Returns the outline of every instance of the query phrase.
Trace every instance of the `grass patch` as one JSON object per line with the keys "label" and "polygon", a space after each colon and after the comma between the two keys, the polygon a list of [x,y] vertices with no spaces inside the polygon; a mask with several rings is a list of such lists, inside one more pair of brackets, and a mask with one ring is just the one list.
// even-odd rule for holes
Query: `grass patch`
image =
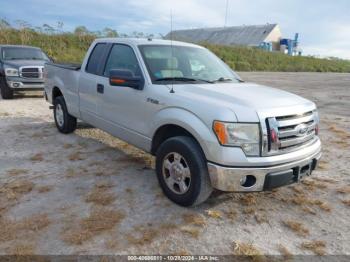
{"label": "grass patch", "polygon": [[7,171],[7,174],[11,176],[16,176],[24,174],[26,174],[30,171],[26,169],[11,169]]}
{"label": "grass patch", "polygon": [[325,247],[326,249],[326,243],[327,242],[318,240],[315,240],[311,241],[304,242],[301,244],[301,248],[304,249],[312,251],[313,253],[317,255],[322,256],[326,254]]}
{"label": "grass patch", "polygon": [[256,210],[256,208],[254,207],[245,207],[242,212],[244,213],[242,214],[251,215],[255,214]]}
{"label": "grass patch", "polygon": [[350,199],[346,199],[348,200],[342,200],[342,202],[345,206],[346,205],[350,207]]}
{"label": "grass patch", "polygon": [[46,193],[51,191],[53,187],[54,186],[50,186],[46,185],[48,186],[39,186],[36,188],[39,193]]}
{"label": "grass patch", "polygon": [[288,220],[287,221],[283,221],[283,224],[290,229],[296,233],[297,235],[305,237],[305,236],[309,235],[309,231],[302,223],[294,221]]}
{"label": "grass patch", "polygon": [[312,206],[317,206],[321,209],[325,211],[330,212],[331,210],[331,208],[328,203],[318,199],[312,199],[307,197],[306,195],[301,194],[299,195],[294,195],[291,201],[292,203],[296,205],[307,206],[307,205]]}
{"label": "grass patch", "polygon": [[7,197],[8,200],[16,200],[20,198],[21,196],[30,192],[31,192],[34,186],[34,183],[28,180],[20,179],[13,181],[6,183],[1,187],[0,188],[0,195],[3,194]]}
{"label": "grass patch", "polygon": [[86,202],[91,203],[98,205],[106,206],[111,204],[115,201],[116,197],[113,193],[109,192],[105,189],[107,188],[106,186],[102,184],[98,185],[95,185],[95,186],[92,191],[88,194],[85,200]]}
{"label": "grass patch", "polygon": [[75,152],[69,155],[68,158],[70,161],[80,161],[86,159],[81,156],[81,152],[80,151],[76,151],[78,152]]}
{"label": "grass patch", "polygon": [[302,206],[302,210],[306,213],[314,215],[316,215],[316,211],[315,211],[309,207],[308,206],[304,206],[303,208]]}
{"label": "grass patch", "polygon": [[73,147],[73,144],[67,143],[66,142],[63,146],[64,149],[69,149]]}
{"label": "grass patch", "polygon": [[226,217],[232,221],[236,220],[237,216],[237,211],[233,209],[231,209],[225,212]]}
{"label": "grass patch", "polygon": [[268,219],[266,215],[267,214],[263,214],[257,213],[254,215],[254,217],[258,224],[267,223],[268,223]]}
{"label": "grass patch", "polygon": [[345,186],[337,189],[337,192],[341,194],[350,194],[350,186],[348,185],[349,186]]}
{"label": "grass patch", "polygon": [[199,226],[204,226],[206,225],[206,221],[205,220],[201,215],[195,214],[184,214],[183,217],[184,222],[187,224],[189,224]]}
{"label": "grass patch", "polygon": [[293,256],[293,254],[284,246],[280,244],[278,247],[278,249],[281,255],[286,259],[291,259]]}
{"label": "grass patch", "polygon": [[44,158],[42,154],[43,153],[38,153],[36,154],[29,159],[33,162],[39,162],[44,160]]}
{"label": "grass patch", "polygon": [[321,162],[318,162],[317,167],[318,169],[322,170],[326,170],[330,167],[329,166],[328,162],[323,161],[319,161]]}
{"label": "grass patch", "polygon": [[199,236],[200,232],[198,228],[192,227],[185,227],[181,228],[181,230],[182,232],[187,234],[191,236],[192,237],[197,239]]}
{"label": "grass patch", "polygon": [[311,180],[306,179],[302,181],[302,184],[307,187],[307,190],[312,191],[314,191],[316,189],[325,189],[327,188],[327,184],[325,183],[312,180]]}
{"label": "grass patch", "polygon": [[39,214],[35,215],[20,220],[0,219],[0,242],[13,240],[20,238],[21,235],[27,235],[31,233],[36,233],[47,227],[50,223],[47,214]]}
{"label": "grass patch", "polygon": [[241,200],[242,204],[250,206],[251,205],[255,205],[257,202],[256,196],[251,193],[245,193],[247,194],[243,194],[240,198],[240,202]]}
{"label": "grass patch", "polygon": [[68,244],[79,245],[83,244],[86,241],[91,239],[95,236],[103,233],[114,228],[117,224],[121,222],[125,217],[124,213],[120,211],[112,209],[94,207],[89,216],[80,220],[79,225],[75,225],[64,229],[62,233],[63,240]]}
{"label": "grass patch", "polygon": [[138,228],[136,231],[136,235],[138,236],[131,235],[133,234],[128,234],[127,237],[126,236],[128,242],[133,245],[139,245],[141,246],[152,243],[157,236],[159,235],[159,231],[155,230],[157,229],[147,228]]}
{"label": "grass patch", "polygon": [[255,262],[265,261],[266,259],[265,257],[259,249],[252,244],[251,243],[235,242],[233,244],[233,254],[237,256],[241,256],[246,257]]}
{"label": "grass patch", "polygon": [[213,210],[207,210],[206,212],[209,217],[216,219],[221,219],[222,217],[222,213],[221,211]]}
{"label": "grass patch", "polygon": [[30,261],[30,259],[29,257],[21,257],[23,256],[31,256],[35,254],[35,249],[34,245],[27,243],[17,243],[6,249],[7,256],[8,255],[22,256],[14,258],[14,261]]}

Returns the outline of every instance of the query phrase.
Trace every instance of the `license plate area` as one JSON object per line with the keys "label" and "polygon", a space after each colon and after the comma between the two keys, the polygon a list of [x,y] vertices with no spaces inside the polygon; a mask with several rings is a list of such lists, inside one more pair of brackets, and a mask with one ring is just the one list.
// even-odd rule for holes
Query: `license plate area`
{"label": "license plate area", "polygon": [[313,161],[312,161],[307,164],[303,166],[299,167],[297,167],[293,169],[296,180],[296,181],[300,181],[303,178],[307,176],[310,176],[312,172],[313,168]]}

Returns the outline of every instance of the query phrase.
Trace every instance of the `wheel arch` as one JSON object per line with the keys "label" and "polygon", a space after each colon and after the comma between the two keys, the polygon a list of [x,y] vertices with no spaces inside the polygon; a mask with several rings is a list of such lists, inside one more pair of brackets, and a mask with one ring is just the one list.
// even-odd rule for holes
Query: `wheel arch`
{"label": "wheel arch", "polygon": [[192,113],[186,110],[178,108],[169,108],[159,112],[155,117],[156,123],[153,122],[153,126],[154,127],[152,134],[151,152],[154,156],[158,148],[162,142],[171,137],[178,136],[188,136],[193,138],[198,144],[202,150],[207,160],[210,154],[208,144],[216,139],[215,135],[211,134],[211,129],[200,119]]}

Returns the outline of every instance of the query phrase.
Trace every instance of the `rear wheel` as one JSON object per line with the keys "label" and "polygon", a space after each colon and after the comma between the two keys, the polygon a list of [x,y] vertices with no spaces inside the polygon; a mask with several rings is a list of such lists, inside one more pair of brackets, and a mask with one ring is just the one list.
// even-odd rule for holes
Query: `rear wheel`
{"label": "rear wheel", "polygon": [[12,99],[13,97],[14,91],[9,87],[8,86],[5,80],[3,79],[5,78],[0,78],[0,89],[1,97],[4,99]]}
{"label": "rear wheel", "polygon": [[77,123],[77,119],[69,114],[67,108],[64,98],[60,96],[54,99],[54,115],[55,123],[57,128],[60,132],[65,134],[72,133],[76,129]]}
{"label": "rear wheel", "polygon": [[197,205],[205,201],[209,197],[213,190],[210,181],[205,157],[198,143],[193,138],[182,136],[181,136],[168,139],[161,145],[157,152],[156,165],[157,176],[161,187],[165,195],[174,202],[182,206],[192,206]]}

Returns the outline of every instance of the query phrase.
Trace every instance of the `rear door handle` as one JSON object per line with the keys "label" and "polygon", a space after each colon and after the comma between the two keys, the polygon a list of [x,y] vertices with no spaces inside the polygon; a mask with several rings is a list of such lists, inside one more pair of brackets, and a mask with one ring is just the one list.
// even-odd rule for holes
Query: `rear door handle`
{"label": "rear door handle", "polygon": [[97,92],[103,94],[104,92],[104,85],[100,84],[97,84]]}

